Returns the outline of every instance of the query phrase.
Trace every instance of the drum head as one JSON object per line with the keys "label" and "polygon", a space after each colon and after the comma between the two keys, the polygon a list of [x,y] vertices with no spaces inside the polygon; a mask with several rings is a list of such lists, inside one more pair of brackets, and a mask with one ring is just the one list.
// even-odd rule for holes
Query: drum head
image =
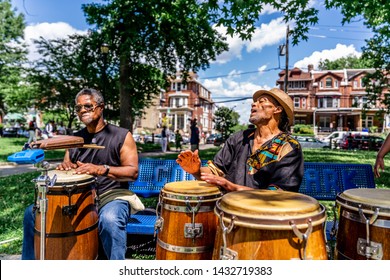
{"label": "drum head", "polygon": [[204,181],[180,181],[178,182],[172,182],[168,183],[164,186],[163,191],[171,193],[185,194],[194,195],[208,195],[219,194],[220,192],[218,187],[214,185],[207,183]]}
{"label": "drum head", "polygon": [[390,208],[390,189],[383,189],[363,188],[358,188],[354,189],[350,189],[343,192],[339,197],[345,200],[349,201],[363,204],[367,205],[371,205],[379,207]]}
{"label": "drum head", "polygon": [[272,219],[276,220],[281,219],[294,219],[308,217],[320,213],[321,209],[317,200],[309,196],[303,194],[284,191],[258,190],[249,190],[247,191],[243,191],[231,192],[224,195],[218,203],[218,206],[220,210],[233,216],[260,219]]}
{"label": "drum head", "polygon": [[89,183],[92,183],[95,179],[95,177],[87,174],[74,174],[74,170],[65,171],[57,170],[49,170],[48,172],[48,176],[52,179],[54,175],[57,175],[57,179],[55,185],[56,186],[61,186],[70,184],[75,185],[81,185]]}
{"label": "drum head", "polygon": [[210,201],[215,201],[219,199],[222,195],[222,194],[217,186],[209,184],[204,181],[181,181],[175,182],[167,183],[161,191],[162,197],[169,200],[178,201],[200,201],[200,200],[205,202]]}

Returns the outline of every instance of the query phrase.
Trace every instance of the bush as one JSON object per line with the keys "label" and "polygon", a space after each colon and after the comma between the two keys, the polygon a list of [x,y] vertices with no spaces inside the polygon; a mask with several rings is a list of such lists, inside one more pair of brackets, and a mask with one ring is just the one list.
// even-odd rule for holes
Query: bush
{"label": "bush", "polygon": [[300,124],[296,124],[295,126],[294,124],[294,134],[298,134],[313,135],[314,133],[313,129],[311,125]]}

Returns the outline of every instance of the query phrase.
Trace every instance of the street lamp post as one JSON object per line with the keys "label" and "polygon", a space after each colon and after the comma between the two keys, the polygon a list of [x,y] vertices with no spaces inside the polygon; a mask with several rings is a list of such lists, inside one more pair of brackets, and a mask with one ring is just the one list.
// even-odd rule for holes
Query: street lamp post
{"label": "street lamp post", "polygon": [[317,108],[314,107],[313,118],[313,127],[314,137],[318,136],[317,135],[316,122],[316,116]]}
{"label": "street lamp post", "polygon": [[106,74],[107,68],[107,57],[109,50],[109,45],[105,43],[103,43],[100,47],[100,51],[102,55],[103,59],[103,69],[102,73],[103,87],[103,93],[106,97],[107,95],[107,72]]}

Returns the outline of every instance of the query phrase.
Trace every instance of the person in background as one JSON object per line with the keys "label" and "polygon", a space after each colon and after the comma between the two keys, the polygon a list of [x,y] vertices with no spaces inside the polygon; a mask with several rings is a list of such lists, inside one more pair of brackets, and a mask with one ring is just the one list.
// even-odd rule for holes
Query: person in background
{"label": "person in background", "polygon": [[59,124],[58,124],[56,129],[58,134],[61,135],[66,135],[67,133],[66,134],[66,129],[62,120],[61,122],[60,120]]}
{"label": "person in background", "polygon": [[[136,180],[138,176],[138,155],[136,145],[131,133],[127,129],[106,123],[103,116],[104,106],[104,98],[99,91],[92,89],[83,89],[75,97],[75,109],[81,122],[85,123],[85,127],[74,134],[83,138],[85,144],[93,144],[106,147],[102,149],[75,148],[67,149],[62,163],[58,165],[57,169],[71,171],[75,174],[87,174],[97,177],[96,190],[99,199],[98,210],[99,219],[98,224],[99,239],[103,250],[103,256],[99,255],[99,259],[124,260],[127,247],[127,233],[126,226],[132,212],[143,210],[143,205],[128,188],[128,182]],[[23,223],[24,227],[23,236],[22,259],[34,259],[34,227],[35,219],[34,208],[31,204],[25,211]]]}
{"label": "person in background", "polygon": [[232,135],[226,140],[225,144],[212,161],[208,161],[207,165],[202,167],[198,152],[186,151],[180,153],[176,161],[185,171],[193,175],[196,179],[205,181],[211,184],[219,185],[226,192],[256,189],[283,190],[298,192],[304,174],[304,160],[300,143],[289,134],[289,126],[293,124],[294,112],[294,107],[291,97],[279,89],[275,88],[270,90],[258,90],[253,95],[253,101],[249,121],[256,127],[240,131]]}
{"label": "person in background", "polygon": [[197,120],[196,118],[190,121],[190,129],[191,135],[190,137],[191,151],[193,151],[193,152],[199,149],[200,136],[200,132],[198,127],[197,126]]}
{"label": "person in background", "polygon": [[385,166],[384,162],[384,158],[390,151],[390,133],[389,133],[386,138],[377,154],[376,159],[374,166],[374,173],[376,177],[380,177],[380,170],[384,171]]}
{"label": "person in background", "polygon": [[37,141],[37,137],[36,136],[37,132],[37,128],[36,117],[32,117],[34,118],[29,122],[28,128],[29,134],[29,138],[27,143],[29,144],[34,141],[34,142]]}
{"label": "person in background", "polygon": [[55,130],[54,120],[50,120],[45,126],[44,130],[42,134],[42,138],[45,139],[52,138],[54,136]]}
{"label": "person in background", "polygon": [[164,154],[167,150],[168,141],[167,128],[166,126],[163,126],[161,134],[162,140],[161,139],[162,152],[164,152]]}
{"label": "person in background", "polygon": [[178,129],[175,134],[175,141],[176,151],[181,151],[182,149],[181,143],[183,139],[182,138],[181,134],[180,133]]}

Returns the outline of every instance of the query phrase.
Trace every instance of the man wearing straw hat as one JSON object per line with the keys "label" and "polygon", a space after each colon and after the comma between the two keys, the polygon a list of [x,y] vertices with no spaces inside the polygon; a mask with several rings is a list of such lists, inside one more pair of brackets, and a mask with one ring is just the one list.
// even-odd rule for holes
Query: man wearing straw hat
{"label": "man wearing straw hat", "polygon": [[298,192],[302,180],[304,168],[303,153],[300,145],[288,132],[289,126],[293,124],[294,114],[294,107],[291,98],[284,92],[276,87],[270,90],[258,90],[253,95],[253,101],[249,121],[256,127],[235,133],[228,138],[223,147],[216,155],[213,161],[208,161],[207,166],[201,167],[201,161],[198,154],[198,150],[192,152],[188,150],[180,153],[177,159],[178,164],[186,171],[198,179],[221,186],[226,192],[253,189],[263,189],[282,190]]}

